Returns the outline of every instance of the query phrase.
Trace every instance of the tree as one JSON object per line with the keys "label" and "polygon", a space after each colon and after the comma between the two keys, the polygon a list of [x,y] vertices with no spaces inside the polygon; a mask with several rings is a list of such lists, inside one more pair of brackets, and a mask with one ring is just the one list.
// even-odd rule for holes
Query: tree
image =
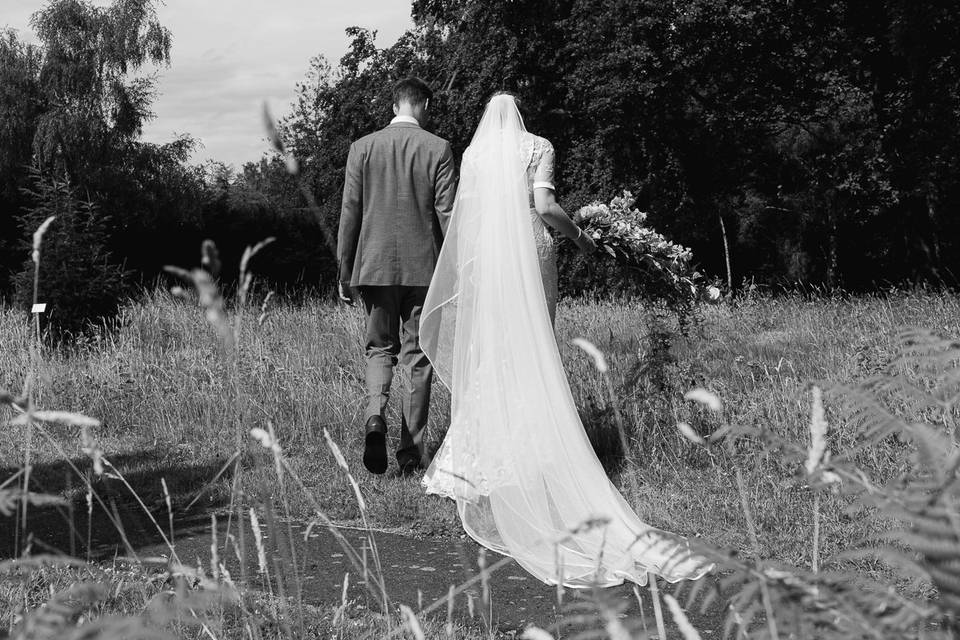
{"label": "tree", "polygon": [[169,64],[172,34],[157,21],[154,0],[115,0],[109,7],[99,7],[83,0],[55,0],[33,15],[31,23],[41,41],[44,54],[39,76],[40,89],[48,106],[37,124],[34,151],[38,168],[61,179],[68,177],[83,188],[99,186],[106,177],[102,174],[117,165],[116,154],[139,136],[144,121],[150,116],[149,107],[153,83],[150,77],[130,79],[129,75],[148,63]]}
{"label": "tree", "polygon": [[[290,176],[284,158],[275,154],[211,181],[187,163],[193,142],[188,136],[165,145],[145,145],[137,137],[149,113],[152,79],[132,79],[136,69],[169,62],[170,33],[157,22],[154,0],[117,0],[104,9],[83,0],[53,0],[32,19],[42,45],[28,48],[9,33],[0,40],[0,233],[30,207],[28,165],[65,184],[112,221],[105,247],[113,257],[150,279],[171,256],[186,264],[204,233],[217,235],[226,255],[235,250],[230,237],[247,241],[259,235],[281,235],[276,257],[264,256],[263,267],[277,279],[333,284],[333,259],[321,230],[337,227],[345,158],[351,142],[389,120],[392,82],[408,74],[422,77],[435,89],[430,129],[451,141],[458,156],[466,147],[487,98],[502,88],[522,95],[528,128],[554,141],[560,202],[571,212],[591,200],[608,200],[625,188],[633,192],[655,227],[693,250],[703,271],[722,275],[729,245],[735,281],[749,276],[770,283],[810,281],[859,289],[910,279],[952,282],[960,264],[960,166],[960,6],[925,0],[769,2],[754,0],[414,0],[414,26],[390,47],[377,47],[375,33],[357,26],[347,30],[351,44],[336,65],[315,57],[298,89],[296,102],[278,124],[284,143],[299,159],[300,175]],[[0,264],[19,264],[20,257],[5,235],[0,240]],[[561,248],[562,272],[576,266]]]}
{"label": "tree", "polygon": [[15,215],[26,203],[27,198],[21,191],[21,187],[28,182],[33,143],[37,120],[44,107],[44,103],[37,80],[41,63],[41,53],[36,47],[22,43],[13,31],[7,31],[0,34],[0,292],[6,288],[10,271],[19,266],[18,244],[19,229]]}
{"label": "tree", "polygon": [[[31,23],[42,43],[36,48],[22,46],[10,35],[0,47],[4,80],[0,95],[3,122],[0,126],[0,163],[22,169],[3,173],[9,180],[0,197],[14,205],[6,210],[28,239],[39,211],[58,210],[64,218],[58,225],[72,234],[69,241],[53,232],[74,272],[85,274],[89,287],[82,287],[71,276],[67,280],[77,285],[70,293],[75,299],[68,305],[81,325],[88,310],[93,318],[109,314],[102,295],[117,295],[128,272],[117,265],[132,267],[149,277],[170,260],[176,260],[180,242],[197,246],[200,224],[201,180],[185,165],[194,143],[188,136],[164,145],[144,144],[138,140],[143,123],[148,119],[153,79],[132,77],[147,64],[168,64],[172,34],[157,21],[154,0],[117,0],[105,8],[82,0],[54,0],[32,16]],[[11,243],[0,247],[6,260],[16,265],[22,259],[22,248]],[[87,254],[79,249],[86,244],[92,248]]]}
{"label": "tree", "polygon": [[939,281],[956,282],[960,225],[952,210],[960,200],[960,104],[960,53],[956,45],[960,37],[960,9],[954,4],[925,1],[888,0],[876,3],[861,0],[850,5],[846,20],[851,37],[858,45],[856,52],[857,66],[864,85],[871,95],[884,153],[891,166],[891,184],[898,194],[898,206],[890,208],[883,222],[900,237],[884,258],[905,268],[905,275],[934,278]]}

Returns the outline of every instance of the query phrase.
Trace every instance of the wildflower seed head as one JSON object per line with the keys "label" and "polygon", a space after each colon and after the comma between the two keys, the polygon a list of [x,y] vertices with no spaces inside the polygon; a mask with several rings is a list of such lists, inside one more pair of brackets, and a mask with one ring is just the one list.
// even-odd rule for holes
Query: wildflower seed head
{"label": "wildflower seed head", "polygon": [[57,216],[50,216],[41,224],[33,234],[32,257],[35,264],[39,264],[40,256],[40,250],[43,237],[56,217]]}
{"label": "wildflower seed head", "polygon": [[202,246],[202,250],[201,263],[203,267],[209,274],[215,278],[220,274],[222,266],[217,248],[214,242],[208,239],[203,241]]}
{"label": "wildflower seed head", "polygon": [[342,469],[349,471],[348,465],[338,445],[334,442],[327,429],[325,427],[324,432],[324,436],[327,442],[328,446],[332,452],[337,463]]}
{"label": "wildflower seed head", "polygon": [[706,444],[706,442],[687,422],[680,422],[678,425],[678,429],[685,438],[695,444],[702,445]]}
{"label": "wildflower seed head", "polygon": [[697,402],[704,405],[712,411],[718,413],[722,411],[722,403],[718,397],[713,393],[703,388],[696,388],[684,394],[685,399]]}
{"label": "wildflower seed head", "polygon": [[531,626],[524,630],[520,640],[555,640],[551,634],[540,628]]}
{"label": "wildflower seed head", "polygon": [[271,433],[264,429],[260,428],[252,428],[250,431],[250,435],[264,447],[276,453],[280,453],[281,451],[279,444]]}
{"label": "wildflower seed head", "polygon": [[274,237],[269,237],[253,246],[248,246],[245,250],[241,258],[240,271],[244,276],[249,275],[249,264],[250,260],[266,247],[275,242],[276,238]]}
{"label": "wildflower seed head", "polygon": [[263,116],[264,124],[268,139],[274,150],[281,154],[285,151],[284,146],[276,126],[275,121],[270,112],[268,105],[264,103],[262,112]]}
{"label": "wildflower seed head", "polygon": [[594,364],[596,368],[600,373],[604,374],[608,372],[608,366],[604,354],[591,342],[582,338],[574,338],[572,343],[587,353],[594,360]]}
{"label": "wildflower seed head", "polygon": [[291,153],[287,153],[285,157],[285,163],[288,173],[294,176],[298,175],[300,171],[299,163],[296,157]]}
{"label": "wildflower seed head", "polygon": [[675,598],[668,594],[664,594],[664,600],[667,604],[669,610],[684,640],[701,640],[701,635],[690,622],[685,613]]}
{"label": "wildflower seed head", "polygon": [[259,569],[262,574],[267,573],[267,563],[266,550],[264,544],[263,535],[260,523],[254,508],[250,508],[249,513],[251,528],[254,534],[254,540],[257,552],[258,564]]}
{"label": "wildflower seed head", "polygon": [[825,416],[822,400],[822,393],[820,387],[814,387],[812,391],[813,398],[810,427],[811,433],[811,441],[805,466],[808,475],[813,475],[819,466],[828,459],[827,440],[828,425]]}
{"label": "wildflower seed head", "polygon": [[426,637],[419,622],[419,621],[414,613],[408,606],[402,604],[398,606],[404,619],[405,624],[416,640],[425,640]]}

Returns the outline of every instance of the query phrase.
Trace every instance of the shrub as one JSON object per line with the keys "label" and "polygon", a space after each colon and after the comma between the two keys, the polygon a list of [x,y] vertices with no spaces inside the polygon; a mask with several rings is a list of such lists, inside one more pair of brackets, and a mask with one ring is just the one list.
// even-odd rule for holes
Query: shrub
{"label": "shrub", "polygon": [[[14,278],[16,294],[15,300],[19,307],[29,311],[34,300],[48,305],[44,317],[44,326],[56,340],[80,331],[95,323],[113,317],[117,312],[120,300],[126,291],[129,275],[121,266],[115,264],[107,247],[111,222],[108,216],[102,215],[94,204],[80,199],[69,183],[36,175],[36,190],[28,192],[36,204],[20,217],[20,224],[26,238],[31,238],[34,231],[48,218],[56,217],[44,236],[41,251],[39,279],[35,293],[35,265],[32,259],[25,260],[21,271]],[[25,252],[29,251],[30,243],[25,243]]]}

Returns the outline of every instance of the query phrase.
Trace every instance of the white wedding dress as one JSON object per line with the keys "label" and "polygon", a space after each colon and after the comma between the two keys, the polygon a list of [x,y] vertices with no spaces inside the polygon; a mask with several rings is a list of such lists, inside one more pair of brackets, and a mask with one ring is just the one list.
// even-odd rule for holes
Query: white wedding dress
{"label": "white wedding dress", "polygon": [[500,95],[491,99],[463,160],[460,185],[447,234],[421,317],[421,345],[451,394],[452,418],[449,430],[423,481],[427,492],[455,499],[464,530],[484,547],[510,556],[541,581],[573,587],[612,586],[627,580],[643,585],[650,572],[671,581],[699,578],[711,568],[690,550],[686,540],[643,523],[608,479],[587,438],[569,388],[552,327],[530,214],[528,135],[512,96]]}

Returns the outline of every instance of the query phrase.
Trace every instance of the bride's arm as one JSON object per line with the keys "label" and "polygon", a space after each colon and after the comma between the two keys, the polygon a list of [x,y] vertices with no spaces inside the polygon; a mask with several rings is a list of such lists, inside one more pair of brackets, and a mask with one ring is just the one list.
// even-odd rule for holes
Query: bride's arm
{"label": "bride's arm", "polygon": [[570,218],[556,200],[555,194],[552,189],[537,186],[534,190],[534,200],[536,210],[546,224],[573,241],[582,252],[590,253],[597,249],[595,242],[580,229]]}

